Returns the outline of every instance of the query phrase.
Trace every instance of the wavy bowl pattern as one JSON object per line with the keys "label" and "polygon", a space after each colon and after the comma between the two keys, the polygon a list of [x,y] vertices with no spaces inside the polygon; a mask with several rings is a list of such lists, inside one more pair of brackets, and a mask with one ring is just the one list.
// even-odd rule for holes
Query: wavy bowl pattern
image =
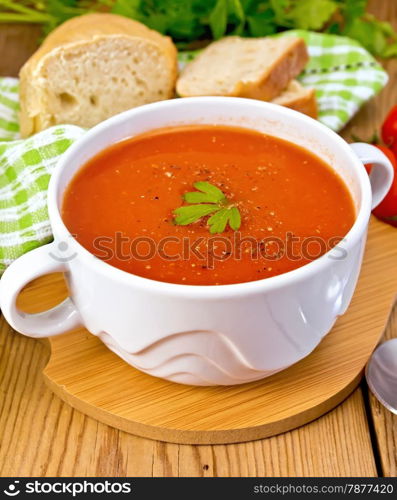
{"label": "wavy bowl pattern", "polygon": [[[190,331],[171,334],[164,338],[137,352],[129,352],[116,342],[112,336],[105,332],[101,332],[97,335],[107,347],[129,364],[140,370],[153,376],[184,384],[205,386],[214,385],[234,385],[258,380],[271,375],[284,368],[270,371],[257,370],[247,362],[243,355],[232,342],[221,333],[216,331],[205,330],[207,331]],[[188,352],[192,345],[196,348],[196,352]]]}

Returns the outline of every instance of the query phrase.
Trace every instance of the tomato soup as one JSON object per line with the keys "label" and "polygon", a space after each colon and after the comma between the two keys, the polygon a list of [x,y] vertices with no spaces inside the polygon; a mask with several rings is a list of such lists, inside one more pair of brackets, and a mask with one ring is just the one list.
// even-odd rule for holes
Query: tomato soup
{"label": "tomato soup", "polygon": [[[73,178],[64,195],[62,217],[68,229],[87,250],[109,264],[132,274],[159,281],[193,285],[221,285],[259,280],[291,271],[316,259],[334,247],[353,225],[355,218],[355,208],[350,194],[342,179],[326,164],[312,153],[287,141],[243,128],[206,125],[164,128],[123,141],[108,148],[87,162]],[[224,224],[212,235],[209,218],[224,206],[234,207],[234,223]],[[192,205],[197,219],[179,226],[175,212],[178,208]],[[191,200],[185,194],[189,192],[199,192],[197,186],[210,186],[209,203],[205,194]],[[224,194],[227,205],[216,205],[211,198],[212,192]],[[206,209],[203,205],[210,206],[211,213],[197,218]]]}

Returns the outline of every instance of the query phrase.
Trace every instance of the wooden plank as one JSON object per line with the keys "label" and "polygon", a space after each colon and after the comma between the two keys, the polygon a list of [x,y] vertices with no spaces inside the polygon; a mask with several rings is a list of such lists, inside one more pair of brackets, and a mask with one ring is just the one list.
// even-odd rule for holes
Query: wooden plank
{"label": "wooden plank", "polygon": [[0,476],[245,476],[376,476],[376,471],[361,390],[356,390],[354,394],[335,410],[310,424],[293,431],[269,439],[233,445],[197,446],[167,444],[136,437],[109,427],[83,415],[66,405],[45,386],[41,374],[48,358],[47,342],[34,340],[13,332],[4,319],[0,319]]}
{"label": "wooden plank", "polygon": [[245,476],[281,477],[350,476],[375,476],[376,472],[369,437],[361,390],[357,389],[354,394],[335,410],[312,423],[290,432],[268,439],[235,445],[195,446],[180,445],[179,460],[179,476]]}
{"label": "wooden plank", "polygon": [[[45,344],[11,332],[8,326],[1,319],[0,330],[0,475],[57,475],[62,476],[77,475],[182,475],[291,475],[372,476],[376,474],[361,391],[357,390],[352,397],[328,415],[302,428],[271,439],[236,445],[218,446],[182,446],[159,443],[131,436],[98,423],[71,409],[54,396],[44,385],[40,375],[47,357]],[[0,27],[0,50],[2,54],[0,74],[13,76],[34,45],[25,29]],[[352,131],[356,133],[370,132],[380,123],[387,110],[394,101],[390,92],[384,93],[362,110],[346,131],[346,137]],[[386,475],[396,475],[396,425],[394,415],[392,435],[389,430],[390,414],[380,411],[380,418],[374,420],[380,448],[387,449],[381,460]],[[370,8],[388,19],[397,17],[397,4],[391,0],[381,2],[373,0]],[[397,60],[387,65],[396,74]],[[15,50],[8,45],[13,36]],[[377,404],[371,399],[373,415]],[[388,445],[393,438],[394,448]],[[25,35],[29,43],[23,42]]]}
{"label": "wooden plank", "polygon": [[[397,273],[389,273],[397,257],[397,233],[395,229],[373,218],[370,225],[367,244],[361,274],[353,300],[347,312],[310,356],[286,370],[267,379],[248,384],[227,387],[188,387],[153,378],[133,369],[116,356],[97,338],[82,328],[61,336],[50,338],[51,358],[43,374],[47,383],[54,392],[73,407],[106,424],[143,437],[181,444],[210,444],[243,442],[272,436],[302,425],[324,414],[345,399],[357,386],[366,363],[384,331],[395,299],[397,287]],[[19,295],[18,305],[24,312],[36,312],[48,309],[68,296],[62,274],[54,274],[35,280]],[[384,285],[379,290],[379,281]]]}
{"label": "wooden plank", "polygon": [[[383,63],[388,72],[390,78],[387,86],[378,97],[362,109],[358,115],[346,129],[343,135],[347,138],[351,137],[352,132],[367,140],[375,131],[379,131],[382,122],[390,108],[397,103],[397,58]],[[372,394],[365,391],[365,397],[369,397],[369,405],[373,421],[372,423],[377,444],[377,451],[382,470],[381,471],[383,476],[397,477],[397,416],[385,409]],[[369,10],[381,19],[392,23],[397,30],[397,2],[390,0],[381,2],[377,0],[369,0]],[[385,340],[397,336],[397,305],[391,316],[384,338]],[[397,272],[396,266],[391,272]]]}
{"label": "wooden plank", "polygon": [[[369,400],[377,444],[377,453],[379,454],[382,471],[382,475],[388,477],[397,477],[397,415],[393,414],[380,404],[376,398],[368,391]],[[392,314],[385,333],[384,340],[397,337],[397,304]]]}
{"label": "wooden plank", "polygon": [[15,24],[0,24],[0,76],[17,76],[20,68],[23,64],[37,48],[41,34],[41,28],[37,25]]}

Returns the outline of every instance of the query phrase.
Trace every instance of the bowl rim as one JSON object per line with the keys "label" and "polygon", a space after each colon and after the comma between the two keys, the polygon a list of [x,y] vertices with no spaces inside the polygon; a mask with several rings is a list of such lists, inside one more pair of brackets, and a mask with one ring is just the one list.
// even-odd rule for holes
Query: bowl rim
{"label": "bowl rim", "polygon": [[349,145],[336,133],[316,120],[291,109],[271,103],[250,99],[235,97],[191,97],[167,100],[148,104],[119,113],[93,127],[72,145],[60,159],[50,180],[48,192],[48,209],[51,226],[57,228],[54,232],[54,242],[66,240],[72,244],[85,265],[96,267],[96,271],[111,279],[148,291],[178,296],[182,295],[186,298],[220,298],[264,292],[293,284],[309,277],[327,267],[334,265],[335,261],[328,257],[335,247],[316,259],[300,267],[276,276],[241,283],[218,285],[196,285],[169,283],[139,276],[117,268],[93,255],[78,242],[69,231],[62,219],[58,202],[58,191],[62,174],[77,152],[88,145],[100,133],[119,126],[124,121],[157,109],[171,112],[175,106],[183,106],[188,103],[201,107],[205,105],[224,105],[249,108],[259,108],[272,113],[272,119],[292,120],[301,122],[302,126],[330,136],[336,147],[340,148],[350,157],[358,183],[361,199],[354,223],[343,239],[343,249],[349,252],[366,231],[371,211],[372,192],[368,176],[361,162]]}

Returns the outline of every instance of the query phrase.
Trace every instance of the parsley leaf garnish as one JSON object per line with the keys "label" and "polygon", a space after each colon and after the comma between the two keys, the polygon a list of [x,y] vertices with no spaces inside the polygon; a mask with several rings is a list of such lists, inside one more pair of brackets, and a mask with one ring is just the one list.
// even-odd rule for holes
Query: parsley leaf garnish
{"label": "parsley leaf garnish", "polygon": [[195,222],[203,217],[212,213],[218,210],[218,208],[216,205],[200,204],[195,205],[183,206],[173,211],[176,216],[174,220],[175,224],[180,225],[188,225]]}
{"label": "parsley leaf garnish", "polygon": [[188,225],[197,221],[206,216],[211,215],[208,220],[209,230],[211,234],[223,233],[228,225],[235,231],[239,229],[241,224],[241,216],[238,208],[231,203],[220,189],[212,184],[206,181],[193,183],[197,191],[185,193],[182,199],[190,205],[185,205],[174,210],[173,212],[175,216],[174,221],[175,225]]}

